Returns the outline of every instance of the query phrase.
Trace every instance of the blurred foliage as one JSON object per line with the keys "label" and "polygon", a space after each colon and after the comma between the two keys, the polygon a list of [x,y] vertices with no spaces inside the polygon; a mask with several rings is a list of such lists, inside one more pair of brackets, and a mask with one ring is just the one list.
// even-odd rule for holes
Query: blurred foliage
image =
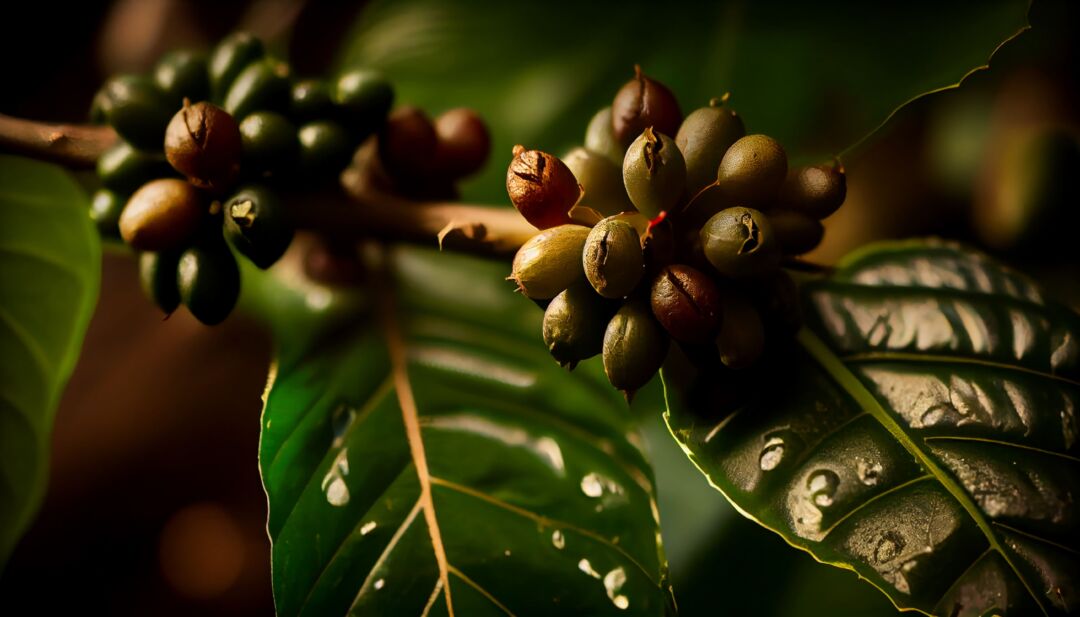
{"label": "blurred foliage", "polygon": [[88,215],[87,197],[66,172],[53,165],[6,155],[0,157],[0,299],[0,435],[0,569],[35,513],[45,491],[53,418],[60,396],[74,367],[97,298],[100,276],[100,242]]}
{"label": "blurred foliage", "polygon": [[958,82],[971,69],[986,64],[995,47],[1024,27],[1027,2],[1000,0],[976,4],[922,3],[885,4],[836,1],[800,4],[775,2],[743,3],[574,3],[558,1],[526,6],[485,0],[442,3],[431,0],[375,1],[365,9],[342,49],[339,66],[367,65],[385,71],[399,88],[399,102],[417,104],[435,113],[454,106],[472,106],[490,121],[494,136],[493,162],[466,190],[466,198],[504,204],[503,165],[514,142],[561,153],[581,142],[590,115],[608,103],[637,63],[676,92],[686,112],[730,90],[732,106],[743,115],[751,132],[764,132],[780,139],[797,161],[829,158],[869,133],[900,104],[918,94]]}

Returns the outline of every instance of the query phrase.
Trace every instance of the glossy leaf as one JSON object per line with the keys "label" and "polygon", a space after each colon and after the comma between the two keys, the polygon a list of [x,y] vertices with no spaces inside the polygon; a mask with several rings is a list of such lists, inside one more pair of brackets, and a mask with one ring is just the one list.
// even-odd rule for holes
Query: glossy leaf
{"label": "glossy leaf", "polygon": [[670,603],[650,472],[629,410],[591,362],[570,376],[551,360],[539,340],[539,311],[504,282],[506,264],[417,250],[396,249],[387,253],[387,280],[373,287],[383,303],[325,338],[283,348],[266,397],[259,462],[268,496],[275,600],[279,615],[437,615],[663,614]]}
{"label": "glossy leaf", "polygon": [[53,416],[62,391],[73,369],[97,297],[100,275],[100,244],[88,214],[87,197],[69,175],[53,165],[0,154],[0,350],[0,487],[0,569],[33,516],[45,491]]}
{"label": "glossy leaf", "polygon": [[942,615],[1059,615],[1080,612],[1080,510],[1080,447],[1077,440],[1077,408],[1080,403],[1080,316],[1045,300],[1031,281],[980,254],[938,241],[876,245],[849,257],[829,280],[804,286],[807,325],[791,348],[774,350],[770,365],[744,374],[708,369],[697,376],[665,368],[669,398],[668,427],[701,471],[739,510],[825,562],[852,570],[884,591],[898,607]]}

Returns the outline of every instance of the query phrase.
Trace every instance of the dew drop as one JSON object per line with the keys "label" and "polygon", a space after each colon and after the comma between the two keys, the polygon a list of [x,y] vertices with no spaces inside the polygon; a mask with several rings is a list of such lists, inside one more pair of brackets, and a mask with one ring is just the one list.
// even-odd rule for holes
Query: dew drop
{"label": "dew drop", "polygon": [[901,552],[905,545],[905,540],[899,533],[892,531],[884,533],[878,542],[874,552],[874,558],[880,564],[888,563],[897,557]]}
{"label": "dew drop", "polygon": [[807,480],[807,487],[811,492],[812,497],[814,504],[820,507],[828,507],[833,504],[835,495],[840,482],[839,476],[831,470],[827,469],[822,469],[812,473]]}
{"label": "dew drop", "polygon": [[347,456],[347,448],[341,450],[333,462],[330,469],[324,477],[321,484],[321,489],[325,492],[328,503],[337,507],[344,506],[349,502],[350,496],[344,477],[349,474],[349,464]]}
{"label": "dew drop", "polygon": [[594,569],[588,559],[583,558],[579,561],[578,566],[579,570],[588,575],[599,580],[603,577]]}
{"label": "dew drop", "polygon": [[766,442],[760,456],[760,468],[764,471],[769,471],[775,469],[782,461],[784,454],[784,448],[785,444],[782,438],[778,437],[771,437]]}
{"label": "dew drop", "polygon": [[332,414],[331,423],[334,436],[332,447],[336,448],[341,447],[344,443],[345,437],[357,415],[356,409],[350,405],[343,403],[336,407]]}
{"label": "dew drop", "polygon": [[565,546],[565,536],[561,530],[554,530],[551,537],[552,543],[556,548],[562,550]]}
{"label": "dew drop", "polygon": [[603,486],[597,473],[590,473],[582,478],[580,486],[584,494],[592,498],[600,497],[603,493]]}
{"label": "dew drop", "polygon": [[868,462],[860,459],[857,465],[857,473],[860,480],[865,486],[875,486],[879,481],[883,468],[880,462]]}
{"label": "dew drop", "polygon": [[374,582],[374,585],[373,585],[376,590],[380,590],[384,587],[385,583],[385,579],[379,579]]}
{"label": "dew drop", "polygon": [[373,521],[369,521],[360,528],[360,532],[362,536],[365,536],[377,527],[377,523]]}
{"label": "dew drop", "polygon": [[347,487],[343,479],[339,477],[333,478],[329,485],[325,487],[327,500],[331,505],[340,507],[346,505],[350,499],[350,495]]}
{"label": "dew drop", "polygon": [[511,550],[509,549],[505,549],[504,552],[504,556],[508,557],[511,556]]}
{"label": "dew drop", "polygon": [[616,607],[623,610],[629,607],[629,601],[627,597],[620,592],[626,581],[626,575],[624,569],[620,566],[612,570],[605,575],[603,579],[604,586],[608,596]]}

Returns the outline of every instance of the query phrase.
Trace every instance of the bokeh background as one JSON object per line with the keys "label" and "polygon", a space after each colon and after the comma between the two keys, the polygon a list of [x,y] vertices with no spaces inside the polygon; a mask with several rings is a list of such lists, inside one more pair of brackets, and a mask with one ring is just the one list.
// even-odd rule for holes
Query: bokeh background
{"label": "bokeh background", "polygon": [[[561,154],[581,142],[587,121],[631,74],[634,62],[672,88],[687,111],[727,92],[750,130],[779,137],[796,162],[826,161],[842,153],[849,180],[849,202],[827,222],[826,242],[809,257],[824,264],[873,239],[933,234],[959,239],[999,255],[1040,281],[1051,296],[1080,307],[1080,254],[1075,243],[1080,171],[1080,88],[1075,3],[1003,0],[974,3],[909,2],[895,7],[863,2],[582,2],[512,3],[487,0],[362,2],[267,0],[222,3],[205,0],[25,2],[0,26],[0,65],[4,79],[0,112],[46,121],[82,121],[94,92],[108,74],[148,70],[161,53],[177,47],[207,48],[234,28],[257,33],[304,75],[330,75],[344,66],[363,65],[384,70],[398,86],[399,102],[418,104],[433,114],[457,106],[475,107],[491,124],[495,147],[488,169],[462,187],[465,200],[504,205],[502,177],[515,142]],[[266,506],[257,471],[258,413],[272,343],[260,325],[239,315],[210,330],[180,311],[164,323],[138,290],[134,261],[121,254],[106,253],[100,301],[80,361],[56,416],[49,491],[40,515],[0,577],[0,607],[30,607],[39,614],[180,615],[272,615]],[[682,614],[785,615],[892,615],[886,599],[849,573],[822,566],[736,513],[698,474],[666,434],[659,417],[662,404],[655,387],[636,401],[655,460],[665,543]],[[862,140],[903,102],[919,93],[957,82],[1028,22],[1033,26],[999,49],[988,69],[969,76],[961,87],[918,100],[897,112],[871,139]]]}

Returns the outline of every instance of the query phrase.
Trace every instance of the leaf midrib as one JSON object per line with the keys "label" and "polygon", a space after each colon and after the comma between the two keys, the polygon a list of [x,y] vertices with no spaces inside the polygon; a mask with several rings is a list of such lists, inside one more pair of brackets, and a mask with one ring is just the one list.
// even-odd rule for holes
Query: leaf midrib
{"label": "leaf midrib", "polygon": [[986,517],[964,488],[958,484],[948,472],[939,465],[887,411],[878,400],[816,334],[804,327],[797,334],[798,342],[809,354],[861,408],[869,413],[918,461],[920,465],[942,485],[965,510],[986,538],[991,548],[1000,554],[1044,615],[1049,616],[1048,611],[1030,583],[1023,575],[1004,548]]}

